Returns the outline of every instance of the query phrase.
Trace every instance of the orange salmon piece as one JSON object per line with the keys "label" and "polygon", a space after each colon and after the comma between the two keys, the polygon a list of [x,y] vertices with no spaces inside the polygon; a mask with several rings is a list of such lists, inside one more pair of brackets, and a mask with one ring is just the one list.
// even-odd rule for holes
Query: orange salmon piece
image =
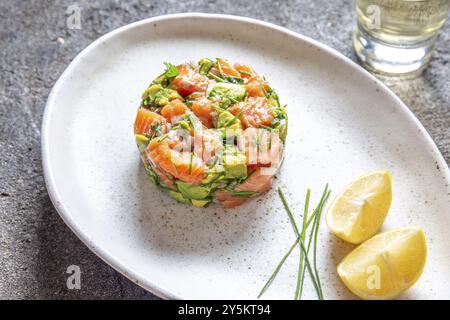
{"label": "orange salmon piece", "polygon": [[228,192],[222,189],[218,190],[215,194],[215,199],[221,203],[224,207],[229,208],[233,208],[238,206],[242,204],[248,200],[247,198],[243,197],[235,197],[231,196]]}
{"label": "orange salmon piece", "polygon": [[242,183],[235,188],[235,191],[239,192],[244,191],[249,191],[257,193],[263,193],[269,190],[271,186],[274,175],[264,174],[263,168],[256,168],[252,175]]}
{"label": "orange salmon piece", "polygon": [[210,72],[214,74],[214,75],[218,75],[223,74],[234,77],[240,77],[240,73],[226,60],[224,59],[219,59],[218,62],[219,66],[220,64],[220,69],[217,65],[212,68]]}
{"label": "orange salmon piece", "polygon": [[161,181],[162,182],[168,187],[172,189],[174,185],[173,179],[172,181],[167,174],[157,167],[155,167],[154,170],[155,172],[159,177]]}
{"label": "orange salmon piece", "polygon": [[239,138],[238,141],[238,146],[241,151],[245,153],[247,160],[248,169],[252,169],[256,167],[272,167],[277,171],[282,159],[283,149],[283,145],[279,136],[279,133],[275,131],[270,131],[265,129],[253,128],[247,128]]}
{"label": "orange salmon piece", "polygon": [[235,63],[234,67],[240,74],[242,78],[246,79],[244,86],[247,92],[250,97],[264,97],[269,87],[266,81],[261,77],[249,66],[245,64]]}
{"label": "orange salmon piece", "polygon": [[194,152],[197,156],[203,160],[203,162],[208,164],[222,151],[223,147],[221,136],[215,132],[210,130],[203,130],[199,132],[194,136]]}
{"label": "orange salmon piece", "polygon": [[172,123],[174,117],[179,116],[185,114],[187,110],[187,106],[180,100],[176,99],[171,101],[167,104],[161,109],[161,115],[165,118],[171,123]]}
{"label": "orange salmon piece", "polygon": [[239,73],[241,77],[247,79],[251,77],[255,77],[258,76],[256,72],[249,66],[245,64],[237,63],[236,64],[235,62],[234,67]]}
{"label": "orange salmon piece", "polygon": [[200,184],[205,175],[206,175],[207,167],[203,162],[201,158],[190,152],[180,152],[171,148],[169,141],[165,140],[153,139],[148,146],[148,154],[151,160],[165,172],[180,180],[196,185]]}
{"label": "orange salmon piece", "polygon": [[159,123],[163,124],[163,134],[166,130],[166,122],[165,118],[158,114],[144,108],[139,108],[135,121],[134,126],[134,133],[146,136],[152,133],[152,125]]}
{"label": "orange salmon piece", "polygon": [[[256,193],[263,193],[269,190],[271,186],[273,179],[273,175],[266,175],[262,173],[261,168],[256,168],[255,170],[249,178],[235,188],[236,192],[248,191]],[[249,199],[246,197],[241,197],[233,196],[225,190],[219,190],[214,195],[216,200],[221,203],[224,207],[229,208],[233,208],[240,205]]]}
{"label": "orange salmon piece", "polygon": [[212,113],[214,110],[212,107],[212,102],[204,96],[201,97],[193,101],[191,108],[192,112],[197,116],[202,123],[204,125],[208,128],[213,128],[214,126],[212,115]]}
{"label": "orange salmon piece", "polygon": [[262,125],[266,126],[270,126],[274,117],[273,111],[270,108],[265,97],[252,97],[245,101],[241,102],[228,109],[234,115],[241,114],[240,119],[241,123],[243,124],[244,128],[253,127],[258,128]]}
{"label": "orange salmon piece", "polygon": [[189,65],[184,64],[178,66],[178,74],[172,82],[172,86],[181,96],[185,97],[195,92],[205,92],[208,86],[209,82],[209,78],[194,71]]}
{"label": "orange salmon piece", "polygon": [[260,78],[256,77],[252,77],[248,79],[248,80],[244,85],[245,88],[250,98],[251,97],[265,97],[266,94],[269,87],[266,81],[265,81]]}

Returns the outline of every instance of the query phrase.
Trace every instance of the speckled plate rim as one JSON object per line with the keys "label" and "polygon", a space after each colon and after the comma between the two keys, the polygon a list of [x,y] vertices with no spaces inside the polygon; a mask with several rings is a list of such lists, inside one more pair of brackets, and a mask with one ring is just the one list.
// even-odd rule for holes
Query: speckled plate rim
{"label": "speckled plate rim", "polygon": [[147,290],[164,299],[181,299],[183,298],[157,285],[149,279],[145,278],[131,270],[105,248],[98,244],[88,235],[84,233],[73,217],[74,216],[66,206],[55,182],[49,148],[50,125],[55,104],[55,99],[63,84],[69,77],[80,61],[86,55],[101,43],[111,40],[116,36],[131,29],[163,21],[188,19],[195,18],[199,20],[220,20],[225,24],[230,21],[243,23],[262,28],[267,28],[288,36],[295,40],[308,44],[321,50],[353,71],[372,80],[377,83],[384,94],[391,98],[397,109],[405,118],[417,126],[432,151],[434,160],[443,169],[441,173],[450,185],[450,171],[442,155],[431,137],[421,123],[410,110],[389,88],[367,71],[337,51],[315,40],[274,24],[255,19],[231,15],[196,13],[182,13],[154,17],[126,25],[110,32],[94,41],[76,56],[59,78],[50,92],[45,108],[42,124],[41,136],[43,171],[47,190],[51,200],[62,219],[83,243],[100,258],[120,273]]}

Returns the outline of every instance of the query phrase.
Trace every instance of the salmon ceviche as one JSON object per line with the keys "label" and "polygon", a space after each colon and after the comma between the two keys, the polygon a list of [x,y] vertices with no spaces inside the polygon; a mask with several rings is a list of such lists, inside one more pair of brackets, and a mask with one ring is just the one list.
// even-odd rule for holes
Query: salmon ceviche
{"label": "salmon ceviche", "polygon": [[287,116],[285,106],[281,105],[277,94],[264,78],[256,73],[249,65],[238,63],[233,64],[224,59],[213,59],[203,58],[197,63],[188,63],[177,65],[166,63],[164,72],[153,81],[143,93],[134,125],[135,138],[147,173],[154,183],[168,190],[171,197],[182,203],[203,207],[212,202],[219,203],[228,208],[236,207],[250,198],[261,194],[269,190],[275,175],[282,164],[287,128]]}

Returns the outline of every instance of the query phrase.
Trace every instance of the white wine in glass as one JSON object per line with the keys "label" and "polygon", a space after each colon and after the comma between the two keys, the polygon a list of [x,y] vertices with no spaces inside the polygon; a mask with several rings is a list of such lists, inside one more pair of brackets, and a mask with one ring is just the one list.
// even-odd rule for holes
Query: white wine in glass
{"label": "white wine in glass", "polygon": [[450,7],[450,0],[357,0],[357,6],[358,24],[353,36],[353,47],[358,57],[366,67],[379,73],[398,74],[419,73],[430,59],[437,33],[446,21]]}

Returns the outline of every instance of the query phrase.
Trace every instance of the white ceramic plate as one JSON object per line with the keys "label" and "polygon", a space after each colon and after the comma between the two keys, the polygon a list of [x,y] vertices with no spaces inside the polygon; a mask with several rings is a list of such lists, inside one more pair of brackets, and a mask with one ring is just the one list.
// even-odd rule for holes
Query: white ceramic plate
{"label": "white ceramic plate", "polygon": [[[143,287],[164,298],[253,299],[295,237],[275,190],[279,185],[284,189],[292,206],[300,211],[306,188],[311,186],[315,203],[328,181],[335,194],[351,180],[367,171],[382,168],[389,169],[393,174],[394,201],[383,230],[413,224],[422,226],[428,238],[429,256],[423,276],[402,298],[450,298],[450,257],[449,170],[437,148],[420,123],[400,100],[371,75],[337,52],[319,43],[283,28],[256,20],[232,16],[197,14],[179,14],[148,19],[118,29],[100,38],[79,54],[56,83],[48,100],[42,130],[43,164],[48,191],[55,206],[66,223],[88,247],[113,267]],[[267,194],[236,209],[226,210],[217,205],[199,209],[177,203],[147,180],[135,144],[132,127],[142,91],[161,71],[165,61],[180,63],[202,57],[224,57],[234,61],[247,62],[267,78],[280,95],[282,103],[287,103],[290,122],[285,163],[272,190]],[[352,247],[335,238],[322,223],[320,238],[319,264],[326,299],[354,298],[339,280],[335,269],[338,262]],[[288,261],[264,298],[289,299],[293,296],[297,262],[295,255]],[[316,298],[312,287],[308,282],[304,298]]]}

